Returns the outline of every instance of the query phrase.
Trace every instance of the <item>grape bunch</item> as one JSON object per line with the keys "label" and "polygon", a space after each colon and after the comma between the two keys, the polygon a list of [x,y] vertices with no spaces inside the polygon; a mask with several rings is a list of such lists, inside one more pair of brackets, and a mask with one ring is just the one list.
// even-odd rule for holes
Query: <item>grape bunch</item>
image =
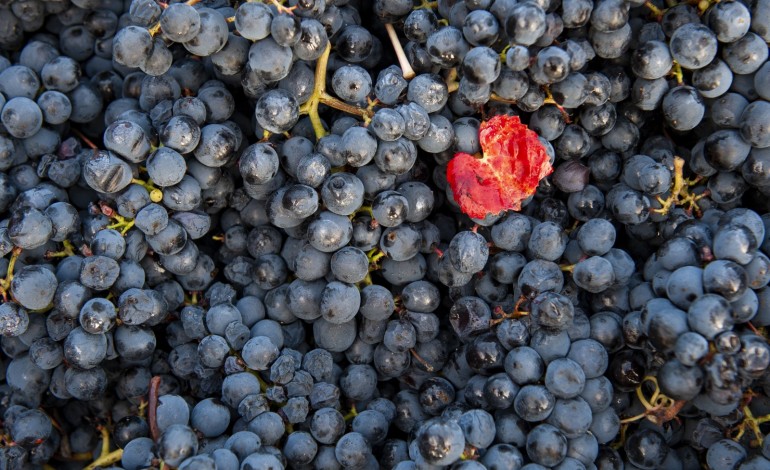
{"label": "grape bunch", "polygon": [[0,274],[0,469],[225,470],[299,469],[604,470],[770,469],[770,120],[770,0],[372,0],[1,0],[0,5]]}

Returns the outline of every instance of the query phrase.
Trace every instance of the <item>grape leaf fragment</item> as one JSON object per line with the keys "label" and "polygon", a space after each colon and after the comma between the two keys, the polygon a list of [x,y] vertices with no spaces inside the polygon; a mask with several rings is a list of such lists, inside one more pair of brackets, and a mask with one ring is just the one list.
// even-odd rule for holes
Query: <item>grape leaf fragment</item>
{"label": "grape leaf fragment", "polygon": [[553,169],[548,153],[536,133],[521,122],[518,116],[499,115],[481,123],[479,130],[479,138],[482,150],[482,156],[476,156],[465,153],[457,153],[447,166],[447,179],[453,195],[463,213],[472,218],[481,219],[490,214],[495,215],[507,210],[520,210],[522,202],[534,193],[541,179],[550,174]]}

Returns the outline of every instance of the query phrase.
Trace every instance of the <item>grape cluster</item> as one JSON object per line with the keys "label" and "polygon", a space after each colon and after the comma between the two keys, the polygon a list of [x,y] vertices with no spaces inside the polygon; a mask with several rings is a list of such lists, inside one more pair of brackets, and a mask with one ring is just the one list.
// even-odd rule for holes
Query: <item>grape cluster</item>
{"label": "grape cluster", "polygon": [[[676,469],[751,470],[770,468],[770,136],[770,0],[676,1],[648,0],[169,0],[0,0],[0,274],[0,469],[226,470],[335,469],[569,470]],[[554,170],[516,210],[469,218],[447,177],[447,165],[459,152],[482,159],[500,150],[480,136],[481,124],[497,116],[515,116],[532,130]],[[480,187],[491,183],[459,168]]]}

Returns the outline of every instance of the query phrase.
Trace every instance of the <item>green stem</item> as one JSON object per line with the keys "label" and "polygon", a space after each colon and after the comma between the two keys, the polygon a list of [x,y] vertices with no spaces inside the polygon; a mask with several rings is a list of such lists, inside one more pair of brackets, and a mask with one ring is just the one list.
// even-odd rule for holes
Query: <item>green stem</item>
{"label": "green stem", "polygon": [[374,111],[346,103],[331,95],[326,92],[326,80],[328,61],[331,50],[331,44],[327,44],[327,46],[323,53],[316,61],[314,90],[309,99],[300,108],[300,113],[309,117],[317,139],[319,139],[327,134],[320,117],[318,110],[319,105],[323,104],[346,113],[358,116],[365,120],[370,119]]}
{"label": "green stem", "polygon": [[101,467],[107,467],[121,460],[123,453],[123,449],[118,449],[106,455],[99,456],[99,458],[84,468],[84,470],[94,470]]}

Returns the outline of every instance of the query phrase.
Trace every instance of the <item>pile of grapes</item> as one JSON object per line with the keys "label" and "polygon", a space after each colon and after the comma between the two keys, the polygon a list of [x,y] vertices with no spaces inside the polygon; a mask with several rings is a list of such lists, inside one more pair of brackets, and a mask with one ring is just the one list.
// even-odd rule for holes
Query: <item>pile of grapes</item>
{"label": "pile of grapes", "polygon": [[432,470],[700,470],[770,470],[770,107],[770,0],[0,0],[0,470],[279,470]]}

